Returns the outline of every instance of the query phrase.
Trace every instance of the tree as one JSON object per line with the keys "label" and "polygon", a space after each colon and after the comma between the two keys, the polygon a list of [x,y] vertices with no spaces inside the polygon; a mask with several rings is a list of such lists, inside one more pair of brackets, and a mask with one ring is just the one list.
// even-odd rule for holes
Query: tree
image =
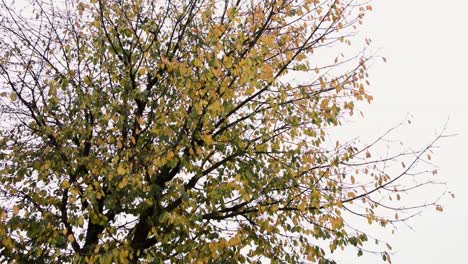
{"label": "tree", "polygon": [[[21,262],[138,263],[182,262],[217,263],[253,262],[268,259],[278,263],[306,261],[333,264],[332,253],[338,248],[355,247],[360,256],[371,235],[354,228],[347,217],[360,215],[366,222],[384,227],[412,216],[415,208],[380,200],[391,196],[397,200],[412,189],[432,182],[426,175],[419,179],[420,162],[430,151],[435,142],[422,149],[373,157],[372,150],[383,138],[363,147],[355,141],[330,145],[326,136],[352,114],[357,101],[373,99],[366,91],[368,58],[363,53],[355,57],[341,56],[338,48],[347,46],[370,6],[353,0],[220,1],[185,0],[163,1],[135,0],[108,1],[104,0],[51,2],[35,1],[22,9],[2,0],[0,58],[2,128],[0,142],[1,158],[9,164],[1,171],[0,249],[2,260]],[[389,174],[386,163],[410,159],[401,172]],[[334,47],[325,62],[316,58],[328,47]],[[418,180],[411,186],[404,184],[406,176]],[[384,260],[390,261],[389,251],[380,249]]]}

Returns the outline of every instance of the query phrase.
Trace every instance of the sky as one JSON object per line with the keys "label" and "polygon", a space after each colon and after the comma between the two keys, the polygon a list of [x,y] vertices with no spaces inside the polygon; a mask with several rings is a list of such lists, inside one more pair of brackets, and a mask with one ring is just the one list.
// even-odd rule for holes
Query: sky
{"label": "sky", "polygon": [[[468,1],[458,0],[432,1],[414,0],[409,1],[397,0],[372,0],[373,11],[367,18],[361,32],[373,40],[373,49],[379,49],[378,53],[387,58],[387,63],[375,63],[370,70],[371,92],[375,99],[371,105],[365,107],[365,119],[353,124],[352,131],[365,137],[376,134],[404,119],[409,113],[413,124],[400,136],[410,144],[418,144],[430,141],[444,126],[447,121],[447,132],[456,136],[445,139],[437,144],[440,148],[436,149],[433,160],[438,166],[438,179],[447,182],[447,188],[455,194],[455,200],[447,197],[441,201],[444,208],[443,214],[429,207],[419,216],[410,221],[412,229],[403,226],[393,235],[382,234],[392,245],[395,253],[392,257],[392,263],[423,263],[427,264],[444,263],[463,263],[466,259],[468,203],[468,176],[464,167],[466,161],[468,146],[468,102],[467,68],[468,58],[468,17],[465,12],[468,8]],[[345,255],[340,258],[342,263],[358,263],[363,264],[378,263],[375,256],[354,257],[350,255]],[[429,200],[434,193],[428,192],[420,195],[422,200]]]}

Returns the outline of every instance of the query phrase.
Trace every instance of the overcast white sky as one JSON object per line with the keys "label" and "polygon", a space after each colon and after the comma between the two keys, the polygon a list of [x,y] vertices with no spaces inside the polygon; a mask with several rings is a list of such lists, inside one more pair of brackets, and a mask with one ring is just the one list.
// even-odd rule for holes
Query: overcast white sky
{"label": "overcast white sky", "polygon": [[[465,263],[468,232],[467,224],[468,220],[468,179],[465,167],[468,147],[468,87],[466,79],[468,75],[468,14],[468,1],[460,0],[437,1],[433,0],[376,0],[372,3],[374,10],[367,18],[363,33],[373,39],[373,48],[382,48],[379,53],[388,58],[388,64],[378,63],[371,69],[372,92],[375,99],[366,112],[366,120],[357,122],[359,131],[369,131],[361,133],[362,137],[370,136],[401,121],[408,112],[413,115],[413,124],[404,136],[407,142],[413,143],[428,142],[449,118],[448,128],[450,133],[458,133],[458,136],[442,141],[434,156],[439,168],[439,178],[448,183],[448,188],[455,193],[456,198],[443,200],[444,213],[438,213],[432,207],[411,222],[414,232],[408,228],[402,228],[394,235],[388,237],[396,252],[392,257],[393,263],[423,263],[427,264],[446,263]],[[342,263],[377,263],[377,258],[371,256],[360,258],[346,256],[341,259]],[[420,197],[424,200],[429,197]]]}

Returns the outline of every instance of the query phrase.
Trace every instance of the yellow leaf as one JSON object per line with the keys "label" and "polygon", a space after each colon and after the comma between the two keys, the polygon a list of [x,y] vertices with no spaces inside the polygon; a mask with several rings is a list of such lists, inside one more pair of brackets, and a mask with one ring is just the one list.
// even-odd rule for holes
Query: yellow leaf
{"label": "yellow leaf", "polygon": [[82,218],[81,215],[78,219],[78,224],[81,226],[83,226],[84,222],[83,216]]}
{"label": "yellow leaf", "polygon": [[233,66],[232,58],[228,57],[230,56],[225,56],[223,60],[223,62],[226,68],[231,68],[232,64]]}
{"label": "yellow leaf", "polygon": [[117,144],[118,149],[122,149],[123,145],[121,141],[119,140],[118,139]]}
{"label": "yellow leaf", "polygon": [[128,177],[124,177],[120,183],[119,183],[118,187],[121,189],[125,187],[127,185],[128,181]]}
{"label": "yellow leaf", "polygon": [[146,202],[149,206],[152,206],[153,205],[153,201],[151,199],[147,199]]}
{"label": "yellow leaf", "polygon": [[138,72],[140,75],[144,75],[148,72],[148,68],[147,67],[144,67],[140,68]]}
{"label": "yellow leaf", "polygon": [[70,183],[66,180],[63,180],[60,186],[61,186],[62,189],[68,189],[70,187]]}
{"label": "yellow leaf", "polygon": [[49,89],[48,95],[51,96],[56,96],[57,94],[57,90],[55,85],[51,85],[50,84]]}
{"label": "yellow leaf", "polygon": [[321,88],[324,89],[325,89],[327,85],[325,81],[321,80],[320,79]]}
{"label": "yellow leaf", "polygon": [[117,171],[118,174],[121,175],[125,174],[126,172],[126,171],[125,167],[121,164],[119,164]]}
{"label": "yellow leaf", "polygon": [[17,215],[19,212],[19,207],[17,206],[13,206],[13,215]]}
{"label": "yellow leaf", "polygon": [[324,109],[328,106],[329,103],[329,100],[330,99],[326,98],[322,100],[320,106],[323,110]]}
{"label": "yellow leaf", "polygon": [[67,237],[70,242],[74,242],[75,240],[73,235],[71,234],[69,234],[68,237]]}
{"label": "yellow leaf", "polygon": [[340,84],[339,83],[336,87],[336,92],[339,93],[343,90],[343,86]]}
{"label": "yellow leaf", "polygon": [[46,162],[42,164],[41,169],[44,170],[48,170],[49,169],[51,165],[50,161],[46,161]]}
{"label": "yellow leaf", "polygon": [[306,208],[306,207],[305,203],[300,203],[298,206],[299,210],[302,212],[304,212]]}
{"label": "yellow leaf", "polygon": [[144,123],[144,119],[140,116],[139,116],[136,118],[139,125],[142,126]]}
{"label": "yellow leaf", "polygon": [[166,160],[170,160],[175,156],[174,152],[170,151],[169,151],[166,158],[168,159]]}
{"label": "yellow leaf", "polygon": [[203,141],[208,145],[212,145],[213,141],[211,135],[203,135],[201,136]]}

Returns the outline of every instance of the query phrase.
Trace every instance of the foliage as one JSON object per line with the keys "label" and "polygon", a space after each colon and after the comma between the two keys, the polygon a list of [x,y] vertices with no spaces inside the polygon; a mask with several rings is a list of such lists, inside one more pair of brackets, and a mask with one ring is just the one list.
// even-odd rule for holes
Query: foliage
{"label": "foliage", "polygon": [[[0,142],[1,157],[9,164],[1,172],[2,208],[0,212],[0,250],[3,260],[22,262],[159,263],[165,261],[173,262],[222,263],[253,262],[268,259],[276,263],[306,261],[331,264],[329,251],[354,246],[360,256],[370,236],[349,224],[346,217],[351,214],[361,216],[369,223],[383,226],[403,220],[379,211],[382,197],[400,197],[406,190],[399,182],[410,174],[432,144],[421,150],[373,159],[369,151],[379,140],[363,147],[356,142],[338,143],[331,147],[327,139],[330,131],[353,113],[357,101],[373,99],[366,91],[368,58],[361,56],[350,58],[339,54],[336,48],[351,45],[350,39],[370,6],[351,0],[253,1],[189,0],[157,1],[146,0],[38,2],[33,2],[22,11],[3,0],[1,6],[0,74],[2,85],[1,109],[3,121]],[[411,159],[402,172],[390,176],[384,163],[402,157]],[[318,52],[334,46],[332,63],[319,66]],[[386,208],[403,214],[412,208]],[[390,254],[382,248],[383,259],[390,261]]]}

